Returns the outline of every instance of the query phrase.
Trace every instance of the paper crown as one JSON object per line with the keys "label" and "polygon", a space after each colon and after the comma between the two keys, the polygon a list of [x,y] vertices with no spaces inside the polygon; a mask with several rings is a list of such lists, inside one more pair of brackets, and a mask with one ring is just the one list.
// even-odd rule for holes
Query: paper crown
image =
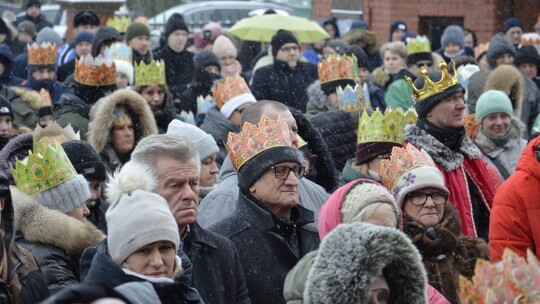
{"label": "paper crown", "polygon": [[10,169],[17,187],[26,194],[34,195],[50,189],[72,178],[77,176],[76,171],[70,161],[60,144],[57,143],[53,146],[49,145],[39,152],[33,153],[30,151],[28,156],[25,160],[21,161],[17,158],[14,169],[11,165]]}
{"label": "paper crown", "polygon": [[131,63],[132,61],[132,51],[131,47],[130,47],[125,44],[120,42],[115,42],[117,43],[113,43],[110,47],[106,48],[104,55],[105,59],[114,60],[118,59],[127,61]]}
{"label": "paper crown", "polygon": [[403,144],[404,140],[404,130],[406,123],[405,117],[403,111],[400,109],[394,110],[390,108],[387,108],[384,114],[377,108],[370,116],[365,110],[362,114],[359,119],[357,143],[376,142],[390,142],[399,144]]}
{"label": "paper crown", "polygon": [[128,30],[127,29],[132,22],[133,22],[131,18],[127,16],[123,16],[121,17],[115,16],[115,17],[108,20],[106,24],[108,26],[113,28],[120,33],[124,33]]}
{"label": "paper crown", "polygon": [[530,45],[535,46],[540,45],[540,35],[537,33],[524,33],[521,38],[520,44],[523,46],[528,45]]}
{"label": "paper crown", "polygon": [[349,85],[347,85],[343,90],[340,85],[337,89],[337,92],[339,109],[344,110],[350,112],[360,110],[370,109],[371,107],[369,96],[369,92],[367,90],[367,85],[364,86],[356,84],[354,88]]}
{"label": "paper crown", "polygon": [[394,189],[397,183],[403,175],[415,168],[424,167],[432,167],[437,168],[434,162],[428,153],[422,149],[420,150],[410,144],[409,144],[404,147],[393,147],[390,158],[389,160],[383,159],[380,163],[380,176],[383,183],[388,189]]}
{"label": "paper crown", "polygon": [[52,121],[44,128],[38,124],[32,134],[33,140],[33,151],[41,151],[50,145],[60,144],[72,140],[80,140],[80,136],[79,132],[75,132],[70,123],[64,128],[54,121]]}
{"label": "paper crown", "polygon": [[446,62],[442,59],[439,65],[441,73],[442,73],[441,78],[438,82],[434,82],[430,79],[428,75],[428,71],[423,67],[421,70],[421,76],[424,81],[424,85],[422,88],[418,88],[414,85],[414,81],[409,77],[405,76],[407,83],[411,86],[413,93],[413,97],[416,103],[422,102],[424,100],[430,97],[443,92],[450,87],[454,85],[459,83],[457,77],[455,66],[455,63],[452,59],[453,75],[449,73]]}
{"label": "paper crown", "polygon": [[75,65],[74,80],[79,83],[90,86],[101,86],[112,85],[116,83],[116,67],[113,61],[105,59],[104,57],[100,55],[95,58],[90,55],[82,56],[79,59],[75,58]]}
{"label": "paper crown", "polygon": [[410,55],[420,53],[431,53],[431,47],[429,39],[425,36],[421,35],[422,36],[418,36],[415,38],[407,38],[407,55]]}
{"label": "paper crown", "polygon": [[124,107],[117,107],[113,110],[113,114],[114,118],[112,123],[112,127],[113,127],[126,124],[133,124],[132,119],[130,115],[129,115]]}
{"label": "paper crown", "polygon": [[35,43],[27,46],[28,50],[28,65],[47,65],[56,64],[56,59],[58,51],[58,47],[56,44],[52,44],[47,42],[48,43],[43,43],[39,44]]}
{"label": "paper crown", "polygon": [[206,97],[200,96],[197,97],[197,113],[205,113],[210,109],[216,106],[216,102],[215,101],[211,95],[207,95]]}
{"label": "paper crown", "polygon": [[350,80],[354,80],[355,73],[354,70],[357,66],[356,59],[355,55],[349,56],[345,54],[341,56],[332,55],[328,58],[324,58],[318,65],[318,74],[319,80],[321,84],[327,83],[332,81],[343,80],[347,79]]}
{"label": "paper crown", "polygon": [[464,115],[463,119],[465,131],[468,136],[472,139],[474,140],[476,138],[480,126],[476,120],[476,118],[475,114],[467,114],[469,115]]}
{"label": "paper crown", "polygon": [[538,260],[530,250],[527,250],[527,260],[512,251],[508,248],[504,248],[502,260],[498,263],[491,264],[490,262],[481,259],[477,260],[472,282],[460,275],[459,282],[461,303],[465,304],[512,303],[540,303],[540,291],[537,286],[540,286],[540,265]]}
{"label": "paper crown", "polygon": [[39,90],[39,93],[41,100],[40,108],[47,107],[52,107],[52,102],[49,91],[44,88],[41,88],[40,92]]}
{"label": "paper crown", "polygon": [[251,93],[249,87],[242,76],[238,75],[226,77],[224,81],[216,83],[213,95],[217,105],[218,109],[221,109],[225,103],[237,96],[244,94]]}
{"label": "paper crown", "polygon": [[299,149],[309,144],[297,133],[296,135],[297,137],[298,143],[298,147]]}
{"label": "paper crown", "polygon": [[152,60],[148,65],[142,60],[139,64],[135,63],[134,69],[135,75],[135,86],[163,85],[167,84],[166,83],[165,68],[165,64],[163,60],[156,61]]}
{"label": "paper crown", "polygon": [[405,126],[409,124],[415,125],[417,121],[418,116],[414,108],[411,108],[407,110],[404,115],[404,124]]}
{"label": "paper crown", "polygon": [[241,133],[236,134],[229,131],[226,147],[234,167],[237,172],[250,159],[260,153],[270,148],[286,146],[291,147],[292,145],[289,133],[289,125],[279,116],[275,121],[264,114],[258,124],[254,125],[248,122],[244,123]]}

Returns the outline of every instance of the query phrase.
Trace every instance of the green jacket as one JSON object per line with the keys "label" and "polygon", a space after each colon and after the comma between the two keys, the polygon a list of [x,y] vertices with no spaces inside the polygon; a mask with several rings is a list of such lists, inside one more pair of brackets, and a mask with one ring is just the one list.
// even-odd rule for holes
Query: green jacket
{"label": "green jacket", "polygon": [[361,173],[352,167],[355,160],[356,159],[352,158],[347,161],[347,162],[344,167],[343,170],[339,176],[338,188],[339,187],[341,187],[346,184],[352,181],[357,179],[362,178],[373,180],[373,178],[369,176],[366,176]]}
{"label": "green jacket", "polygon": [[70,123],[75,132],[80,132],[80,136],[81,140],[86,140],[88,129],[89,117],[89,113],[90,109],[88,105],[81,100],[76,96],[70,93],[64,93],[60,100],[60,105],[55,110],[54,117],[56,121],[60,126],[65,127]]}
{"label": "green jacket", "polygon": [[385,95],[385,99],[387,106],[393,109],[401,108],[405,113],[409,108],[414,107],[414,102],[412,98],[412,90],[408,84],[404,79],[398,79],[391,83],[387,90]]}
{"label": "green jacket", "polygon": [[301,260],[300,259],[294,268],[290,270],[286,277],[284,285],[284,297],[287,304],[303,304],[303,295],[305,287],[309,272],[317,255],[317,251],[312,251],[304,256]]}

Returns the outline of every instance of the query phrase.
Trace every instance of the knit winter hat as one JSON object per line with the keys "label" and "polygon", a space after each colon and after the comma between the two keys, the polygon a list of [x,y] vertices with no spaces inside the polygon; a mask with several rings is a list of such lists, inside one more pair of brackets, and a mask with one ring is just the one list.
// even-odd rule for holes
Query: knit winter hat
{"label": "knit winter hat", "polygon": [[194,55],[194,65],[196,70],[201,70],[209,66],[214,66],[218,67],[219,71],[221,69],[219,61],[215,53],[209,50],[201,50]]}
{"label": "knit winter hat", "polygon": [[50,209],[57,210],[63,213],[66,213],[83,205],[90,197],[90,190],[86,179],[80,174],[52,188],[36,194],[34,197],[40,204]]}
{"label": "knit winter hat", "polygon": [[407,31],[407,25],[405,22],[397,20],[397,21],[392,22],[390,26],[390,39],[388,40],[391,40],[392,34],[399,29],[405,32]]}
{"label": "knit winter hat", "polygon": [[399,208],[396,201],[391,193],[383,186],[374,182],[362,181],[364,182],[358,182],[349,189],[343,200],[341,210],[343,221],[343,223],[349,223],[355,221],[359,221],[358,218],[364,208],[374,203],[385,203],[389,205],[394,212],[396,222],[399,222]]}
{"label": "knit winter hat", "polygon": [[134,83],[134,70],[133,66],[130,62],[124,61],[126,60],[115,59],[114,61],[116,68],[116,72],[118,73],[119,72],[125,74],[128,79],[129,85],[133,85]]}
{"label": "knit winter hat", "polygon": [[30,21],[26,20],[19,23],[19,25],[17,27],[17,31],[20,33],[25,33],[29,34],[32,38],[35,37],[36,33],[36,29],[34,23]]}
{"label": "knit winter hat", "polygon": [[451,25],[447,27],[446,27],[441,37],[441,45],[443,48],[450,43],[454,43],[459,45],[463,50],[464,46],[464,35],[463,30],[460,26],[456,25]]}
{"label": "knit winter hat", "polygon": [[366,142],[364,143],[358,143],[356,151],[355,164],[360,165],[366,163],[376,157],[382,155],[391,153],[393,147],[402,146],[394,142]]}
{"label": "knit winter hat", "polygon": [[83,140],[71,140],[61,144],[68,157],[78,174],[81,174],[88,180],[106,181],[106,173],[105,164],[92,146]]}
{"label": "knit winter hat", "polygon": [[165,36],[167,37],[173,32],[177,30],[183,30],[189,33],[189,30],[186,24],[182,15],[178,13],[174,13],[168,20],[166,25],[165,32]]}
{"label": "knit winter hat", "polygon": [[10,103],[5,97],[0,95],[0,116],[4,116],[6,115],[11,117],[13,121],[14,118],[14,115],[12,107]]}
{"label": "knit winter hat", "polygon": [[476,121],[481,122],[487,116],[494,113],[505,113],[510,116],[514,115],[513,114],[513,110],[511,102],[509,98],[506,94],[501,91],[497,90],[488,90],[481,95],[477,101],[476,108]]}
{"label": "knit winter hat", "polygon": [[92,43],[94,36],[92,33],[85,31],[81,31],[83,32],[78,33],[74,41],[75,45],[79,44],[81,42],[85,42]]}
{"label": "knit winter hat", "polygon": [[224,35],[219,35],[214,41],[213,48],[212,46],[212,51],[216,54],[218,58],[221,58],[231,56],[235,58],[237,57],[237,50],[233,43],[229,38]]}
{"label": "knit winter hat", "polygon": [[98,16],[94,11],[90,10],[79,11],[74,17],[73,20],[73,27],[76,28],[80,26],[90,25],[92,26],[96,26],[96,27],[100,25],[100,20]]}
{"label": "knit winter hat", "polygon": [[498,33],[490,40],[488,50],[486,55],[489,64],[491,68],[496,68],[496,60],[500,57],[505,54],[511,54],[513,57],[515,54],[515,48],[510,40],[502,33]]}
{"label": "knit winter hat", "polygon": [[[431,96],[425,99],[420,102],[415,102],[415,109],[418,115],[418,119],[424,119],[427,115],[436,105],[447,97],[453,94],[460,92],[465,93],[465,89],[458,83],[449,87],[444,91]],[[439,70],[433,70],[428,73],[429,79],[434,82],[438,82],[441,80],[442,74]],[[414,86],[417,88],[424,88],[424,78],[420,76],[414,81]]]}
{"label": "knit winter hat", "polygon": [[503,24],[503,32],[506,34],[510,28],[514,27],[518,27],[521,28],[522,31],[524,31],[524,27],[522,22],[520,19],[513,17],[509,17],[511,18],[506,19]]}
{"label": "knit winter hat", "polygon": [[294,43],[298,45],[299,47],[299,43],[297,39],[293,34],[292,32],[285,30],[278,30],[276,34],[272,37],[271,42],[272,52],[272,56],[275,58],[280,48],[285,44],[290,43]]}
{"label": "knit winter hat", "polygon": [[332,39],[327,42],[325,46],[326,47],[332,48],[334,50],[339,54],[343,52],[348,46],[348,44],[344,41],[338,38],[339,39]]}
{"label": "knit winter hat", "polygon": [[525,45],[515,52],[514,65],[519,68],[520,65],[524,63],[528,63],[535,64],[539,69],[540,65],[540,57],[537,50],[535,46],[529,45]]}
{"label": "knit winter hat", "polygon": [[126,31],[126,42],[128,42],[134,38],[140,36],[146,36],[150,37],[150,32],[149,28],[145,24],[137,22],[132,22],[129,26]]}
{"label": "knit winter hat", "polygon": [[33,6],[37,6],[39,9],[41,6],[41,2],[38,0],[27,0],[25,3],[25,10]]}
{"label": "knit winter hat", "polygon": [[36,43],[39,44],[46,43],[48,42],[52,44],[57,44],[55,45],[60,46],[64,43],[63,42],[60,36],[53,29],[49,27],[45,27],[40,31],[39,32],[36,38]]}
{"label": "knit winter hat", "polygon": [[111,258],[117,265],[121,266],[128,257],[142,247],[155,242],[162,241],[169,241],[173,243],[175,247],[175,253],[178,249],[180,244],[178,225],[171,212],[165,199],[156,194],[137,189],[130,193],[123,194],[120,199],[109,207],[106,213],[106,219],[108,227],[108,248]]}
{"label": "knit winter hat", "polygon": [[435,167],[427,166],[415,168],[409,171],[401,177],[394,188],[396,197],[397,197],[400,209],[403,209],[404,203],[408,194],[421,189],[430,187],[444,191],[448,193],[449,192],[444,183],[444,178],[440,170]]}
{"label": "knit winter hat", "polygon": [[215,153],[219,153],[219,148],[216,142],[212,136],[201,129],[193,125],[174,119],[168,126],[166,134],[174,136],[182,136],[187,138],[194,142],[195,144],[201,161]]}

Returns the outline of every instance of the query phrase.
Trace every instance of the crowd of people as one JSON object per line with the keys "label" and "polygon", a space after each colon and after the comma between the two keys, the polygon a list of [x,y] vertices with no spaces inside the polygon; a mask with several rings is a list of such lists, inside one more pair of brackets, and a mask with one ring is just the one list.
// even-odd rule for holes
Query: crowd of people
{"label": "crowd of people", "polygon": [[[443,31],[439,50],[433,50],[429,38],[409,31],[404,21],[392,22],[389,37],[378,37],[364,21],[355,21],[348,32],[341,33],[334,18],[320,22],[331,38],[306,44],[285,28],[277,31],[266,45],[237,39],[212,22],[202,29],[209,35],[193,35],[182,16],[174,13],[166,23],[159,46],[152,47],[149,26],[126,17],[103,20],[92,10],[79,11],[73,18],[73,41],[65,44],[41,13],[39,0],[27,0],[25,16],[11,22],[0,20],[0,155],[0,303],[160,303],[468,303],[460,291],[461,278],[472,280],[477,260],[501,261],[506,247],[525,258],[528,250],[540,257],[540,209],[535,199],[540,195],[540,55],[540,33],[526,33],[522,21],[513,17],[504,21],[504,32],[495,34],[489,42],[479,43],[474,32],[452,24]],[[520,299],[539,300],[521,290]]]}

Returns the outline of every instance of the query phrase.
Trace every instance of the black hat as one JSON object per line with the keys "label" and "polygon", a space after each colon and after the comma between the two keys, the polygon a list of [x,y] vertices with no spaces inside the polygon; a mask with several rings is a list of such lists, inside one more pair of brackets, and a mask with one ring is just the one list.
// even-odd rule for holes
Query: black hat
{"label": "black hat", "polygon": [[526,46],[522,46],[518,51],[517,49],[516,55],[514,61],[514,65],[519,68],[520,65],[524,63],[531,63],[537,65],[537,67],[540,67],[540,57],[535,47],[531,45],[524,45]]}
{"label": "black hat", "polygon": [[[424,119],[427,115],[436,105],[447,97],[453,94],[460,92],[465,93],[465,89],[458,83],[457,83],[444,90],[444,91],[431,96],[419,102],[415,102],[415,109],[418,115],[418,119]],[[431,81],[436,82],[440,81],[442,77],[441,71],[433,70],[428,73],[428,76]],[[424,88],[424,78],[420,75],[414,82],[415,88]]]}
{"label": "black hat", "polygon": [[431,52],[419,52],[421,53],[416,53],[407,55],[406,62],[407,60],[407,65],[410,66],[420,61],[432,61],[433,63],[433,58]]}
{"label": "black hat", "polygon": [[368,162],[376,157],[380,155],[388,154],[392,152],[393,147],[401,147],[402,145],[392,142],[366,142],[362,143],[358,143],[355,154],[355,164],[360,165]]}
{"label": "black hat", "polygon": [[106,172],[105,165],[98,154],[92,146],[86,142],[81,140],[71,140],[61,144],[70,161],[78,174],[82,174],[87,180],[91,180],[106,181]]}
{"label": "black hat", "polygon": [[281,47],[285,44],[290,43],[294,43],[298,45],[299,45],[299,43],[296,37],[294,36],[292,32],[285,30],[278,30],[276,34],[272,37],[271,42],[272,50],[272,54],[274,58],[276,57],[277,53]]}
{"label": "black hat", "polygon": [[357,64],[358,68],[365,68],[369,69],[370,65],[367,55],[363,49],[356,45],[350,45],[344,49],[340,54],[341,55],[345,54],[349,56],[355,55],[357,59]]}
{"label": "black hat", "polygon": [[216,66],[220,71],[220,64],[216,54],[209,50],[201,50],[194,55],[194,65],[196,70],[203,69],[209,66]]}
{"label": "black hat", "polygon": [[390,26],[390,39],[393,37],[391,37],[394,32],[399,29],[405,32],[407,31],[407,27],[408,28],[406,23],[402,21],[399,20],[392,22]]}
{"label": "black hat", "polygon": [[40,118],[49,115],[53,115],[53,113],[52,106],[43,106],[45,107],[40,107],[38,110],[38,118]]}
{"label": "black hat", "polygon": [[73,27],[75,28],[81,26],[87,25],[96,26],[96,27],[100,25],[100,20],[97,14],[94,12],[90,10],[85,10],[80,12],[79,12],[74,16],[73,23]]}
{"label": "black hat", "polygon": [[14,117],[13,110],[11,105],[9,101],[4,97],[0,95],[0,116],[4,116],[8,115],[9,116],[13,119]]}
{"label": "black hat", "polygon": [[38,6],[36,7],[41,8],[41,2],[38,0],[27,0],[25,3],[25,9],[27,9],[33,6]]}
{"label": "black hat", "polygon": [[177,30],[183,30],[189,33],[189,30],[186,24],[182,15],[178,13],[174,13],[168,20],[166,25],[165,36],[167,37],[173,32]]}

